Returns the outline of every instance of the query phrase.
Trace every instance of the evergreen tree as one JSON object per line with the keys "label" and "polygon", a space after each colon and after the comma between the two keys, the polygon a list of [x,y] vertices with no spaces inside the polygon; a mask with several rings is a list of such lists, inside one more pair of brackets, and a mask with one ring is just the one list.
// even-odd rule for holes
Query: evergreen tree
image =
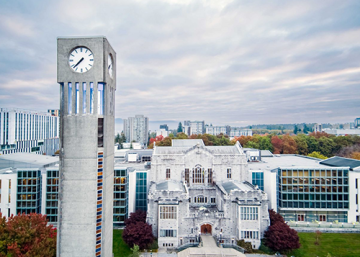
{"label": "evergreen tree", "polygon": [[182,127],[182,123],[180,121],[178,127],[177,131],[178,133],[182,133],[183,131]]}

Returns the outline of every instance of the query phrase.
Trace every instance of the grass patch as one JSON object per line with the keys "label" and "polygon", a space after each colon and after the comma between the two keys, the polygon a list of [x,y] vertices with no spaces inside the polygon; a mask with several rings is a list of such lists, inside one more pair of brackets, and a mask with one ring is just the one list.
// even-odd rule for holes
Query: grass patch
{"label": "grass patch", "polygon": [[133,253],[132,252],[126,243],[123,241],[122,236],[123,230],[121,230],[115,229],[117,230],[113,230],[113,249],[114,257],[124,257],[128,256]]}
{"label": "grass patch", "polygon": [[298,233],[300,240],[301,246],[302,247],[287,254],[288,256],[303,257],[326,257],[329,252],[332,257],[347,257],[360,256],[360,249],[359,245],[360,239],[360,234],[351,234],[353,233],[345,234],[323,233],[320,236],[319,245],[315,245],[316,233]]}

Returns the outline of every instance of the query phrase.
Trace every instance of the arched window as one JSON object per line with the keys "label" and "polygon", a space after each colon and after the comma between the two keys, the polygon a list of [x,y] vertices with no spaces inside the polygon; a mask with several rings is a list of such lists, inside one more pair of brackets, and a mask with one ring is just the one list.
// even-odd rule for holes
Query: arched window
{"label": "arched window", "polygon": [[201,195],[194,197],[194,202],[197,203],[207,203],[207,197],[205,197]]}
{"label": "arched window", "polygon": [[195,167],[197,168],[193,169],[193,183],[202,184],[204,183],[204,169],[200,167]]}

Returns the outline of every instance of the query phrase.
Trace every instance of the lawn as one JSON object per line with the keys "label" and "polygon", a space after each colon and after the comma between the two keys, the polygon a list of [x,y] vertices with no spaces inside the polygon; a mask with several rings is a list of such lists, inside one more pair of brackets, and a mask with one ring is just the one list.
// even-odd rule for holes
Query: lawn
{"label": "lawn", "polygon": [[332,257],[349,257],[360,256],[360,234],[344,234],[322,233],[320,236],[320,241],[319,245],[315,245],[315,241],[316,233],[298,233],[300,240],[301,248],[297,249],[288,254],[288,256],[303,257],[326,257],[329,252]]}
{"label": "lawn", "polygon": [[124,257],[129,256],[132,252],[128,246],[125,243],[122,238],[122,236],[123,230],[120,230],[116,229],[114,230],[113,231],[113,249],[114,257]]}

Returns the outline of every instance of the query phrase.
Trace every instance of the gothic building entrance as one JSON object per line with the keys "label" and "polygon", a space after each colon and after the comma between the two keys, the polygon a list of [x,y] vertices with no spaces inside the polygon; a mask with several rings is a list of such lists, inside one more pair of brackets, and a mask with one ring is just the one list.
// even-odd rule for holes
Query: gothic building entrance
{"label": "gothic building entrance", "polygon": [[212,232],[212,228],[210,224],[203,224],[201,227],[201,233],[204,234],[211,234]]}

